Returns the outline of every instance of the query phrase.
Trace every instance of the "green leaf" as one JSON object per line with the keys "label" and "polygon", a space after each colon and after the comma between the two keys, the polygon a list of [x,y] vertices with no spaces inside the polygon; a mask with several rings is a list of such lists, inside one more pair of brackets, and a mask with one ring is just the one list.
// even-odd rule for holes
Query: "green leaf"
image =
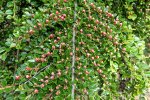
{"label": "green leaf", "polygon": [[31,96],[31,94],[27,96],[26,96],[25,100],[30,100]]}
{"label": "green leaf", "polygon": [[5,51],[5,47],[1,47],[0,49],[0,53],[4,52]]}
{"label": "green leaf", "polygon": [[0,54],[0,59],[4,61],[5,61],[5,60],[7,57],[7,52],[3,53],[1,56]]}
{"label": "green leaf", "polygon": [[7,18],[8,19],[12,19],[13,17],[11,15],[7,15],[6,19]]}
{"label": "green leaf", "polygon": [[32,26],[34,26],[31,20],[27,20],[27,23]]}
{"label": "green leaf", "polygon": [[16,37],[19,37],[19,31],[18,31],[12,34]]}
{"label": "green leaf", "polygon": [[4,20],[4,18],[1,14],[0,16],[0,22],[3,22]]}
{"label": "green leaf", "polygon": [[16,47],[16,43],[11,43],[10,48]]}
{"label": "green leaf", "polygon": [[55,100],[63,100],[63,98],[59,96],[55,96]]}
{"label": "green leaf", "polygon": [[32,60],[28,60],[28,62],[35,62],[35,60],[33,58]]}
{"label": "green leaf", "polygon": [[13,1],[9,1],[7,4],[7,7],[13,7],[14,5],[13,6]]}
{"label": "green leaf", "polygon": [[32,15],[30,13],[26,11],[26,12],[23,13],[27,14],[25,15],[29,17],[30,16]]}
{"label": "green leaf", "polygon": [[129,15],[128,18],[128,19],[132,19],[134,21],[137,17],[137,15],[135,14],[131,14],[133,15]]}
{"label": "green leaf", "polygon": [[27,0],[28,3],[31,3],[31,0]]}
{"label": "green leaf", "polygon": [[20,44],[17,44],[16,47],[16,49],[21,49],[21,48]]}
{"label": "green leaf", "polygon": [[0,15],[4,14],[0,9]]}
{"label": "green leaf", "polygon": [[7,82],[5,78],[4,80],[2,80],[1,84],[3,85],[1,86],[6,86],[7,84]]}
{"label": "green leaf", "polygon": [[13,11],[11,10],[6,10],[5,14],[10,15],[14,14],[13,13]]}

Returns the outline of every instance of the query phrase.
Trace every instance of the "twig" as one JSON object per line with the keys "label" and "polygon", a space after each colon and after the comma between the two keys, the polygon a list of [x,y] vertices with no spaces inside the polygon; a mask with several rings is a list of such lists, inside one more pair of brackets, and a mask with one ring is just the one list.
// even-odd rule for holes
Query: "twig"
{"label": "twig", "polygon": [[39,74],[41,74],[39,73],[50,67],[51,63],[50,65],[48,65],[45,67],[41,69],[32,77],[26,81],[20,84],[21,86],[21,84],[25,84],[32,80],[34,78]]}
{"label": "twig", "polygon": [[17,1],[13,0],[14,6],[13,10],[14,14],[13,12],[13,17],[15,20],[16,12],[16,2]]}
{"label": "twig", "polygon": [[16,85],[10,85],[12,86],[8,86],[0,88],[0,90],[5,90],[5,89],[14,87]]}
{"label": "twig", "polygon": [[74,100],[75,84],[74,86],[75,71],[75,67],[74,69],[75,65],[75,42],[76,28],[76,13],[77,1],[75,0],[74,3],[74,20],[73,31],[73,35],[72,40],[73,46],[72,53],[73,51],[72,60],[72,100]]}

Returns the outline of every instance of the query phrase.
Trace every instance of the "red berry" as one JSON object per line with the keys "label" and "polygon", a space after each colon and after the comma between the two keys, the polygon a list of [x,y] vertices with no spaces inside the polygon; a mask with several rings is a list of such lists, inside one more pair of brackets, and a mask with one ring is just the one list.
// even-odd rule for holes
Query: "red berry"
{"label": "red berry", "polygon": [[34,86],[38,86],[38,84],[36,83],[34,83]]}
{"label": "red berry", "polygon": [[42,24],[40,23],[37,24],[39,25],[37,26],[42,27]]}
{"label": "red berry", "polygon": [[57,37],[58,42],[60,39],[60,37]]}
{"label": "red berry", "polygon": [[57,74],[59,78],[61,76],[61,72],[59,72]]}
{"label": "red berry", "polygon": [[64,20],[66,19],[62,16],[61,15],[61,20],[65,21]]}
{"label": "red berry", "polygon": [[49,80],[45,80],[45,83],[48,84]]}
{"label": "red berry", "polygon": [[61,15],[65,18],[66,16],[66,14]]}
{"label": "red berry", "polygon": [[55,50],[55,46],[52,46],[52,50]]}
{"label": "red berry", "polygon": [[106,78],[106,75],[102,75],[103,78]]}
{"label": "red berry", "polygon": [[76,61],[79,61],[81,59],[78,57],[76,57]]}
{"label": "red berry", "polygon": [[48,15],[51,17],[54,15],[52,14]]}
{"label": "red berry", "polygon": [[35,32],[32,30],[33,29],[29,30],[29,34],[31,35]]}
{"label": "red berry", "polygon": [[90,73],[88,71],[84,71],[86,72],[84,73],[88,75]]}
{"label": "red berry", "polygon": [[94,60],[94,57],[91,57],[92,60]]}
{"label": "red berry", "polygon": [[112,41],[112,36],[111,35],[108,37],[110,41],[111,39]]}
{"label": "red berry", "polygon": [[95,23],[98,24],[99,24],[99,20],[96,20]]}
{"label": "red berry", "polygon": [[79,48],[76,48],[76,51],[79,51]]}
{"label": "red berry", "polygon": [[40,79],[41,82],[44,82],[44,79]]}
{"label": "red berry", "polygon": [[26,78],[29,79],[30,77],[30,75],[26,75]]}
{"label": "red berry", "polygon": [[59,11],[56,11],[57,16],[59,13]]}
{"label": "red berry", "polygon": [[91,26],[89,23],[88,25],[87,25],[89,29]]}
{"label": "red berry", "polygon": [[35,29],[37,29],[37,26],[34,26]]}
{"label": "red berry", "polygon": [[92,63],[95,65],[93,66],[97,66],[96,62]]}
{"label": "red berry", "polygon": [[43,87],[46,85],[42,84],[40,86],[41,88],[45,88]]}
{"label": "red berry", "polygon": [[85,55],[88,57],[91,55],[88,53]]}
{"label": "red berry", "polygon": [[45,62],[46,60],[47,59],[41,58],[41,62]]}
{"label": "red berry", "polygon": [[49,89],[50,92],[53,92],[53,89]]}
{"label": "red berry", "polygon": [[97,27],[95,25],[94,28],[95,32],[97,29]]}
{"label": "red berry", "polygon": [[57,43],[59,41],[55,40],[54,39],[54,43]]}
{"label": "red berry", "polygon": [[36,95],[38,93],[38,89],[35,89],[34,92]]}
{"label": "red berry", "polygon": [[46,76],[44,77],[47,79],[50,77]]}
{"label": "red berry", "polygon": [[116,17],[116,21],[119,21],[118,17],[117,19]]}
{"label": "red berry", "polygon": [[50,74],[53,76],[56,74],[53,72]]}
{"label": "red berry", "polygon": [[18,80],[20,79],[20,76],[15,76],[15,79]]}
{"label": "red berry", "polygon": [[61,88],[58,86],[60,85],[56,86],[56,90],[57,89]]}
{"label": "red berry", "polygon": [[60,90],[59,90],[54,94],[59,95],[60,94]]}
{"label": "red berry", "polygon": [[102,11],[100,7],[98,7],[98,10],[101,14],[102,12]]}
{"label": "red berry", "polygon": [[95,52],[94,49],[91,49],[90,52],[94,53]]}
{"label": "red berry", "polygon": [[96,56],[97,60],[99,57],[100,56]]}
{"label": "red berry", "polygon": [[101,71],[103,70],[99,69],[96,71],[100,74],[103,72]]}
{"label": "red berry", "polygon": [[83,1],[86,2],[86,0]]}
{"label": "red berry", "polygon": [[114,37],[114,40],[117,40],[117,37]]}
{"label": "red berry", "polygon": [[34,18],[34,14],[30,15],[33,17],[31,18]]}
{"label": "red berry", "polygon": [[122,23],[120,23],[120,27],[122,27]]}
{"label": "red berry", "polygon": [[112,17],[113,15],[110,13],[107,14],[108,17]]}
{"label": "red berry", "polygon": [[61,44],[61,47],[67,46],[66,45],[63,41]]}
{"label": "red berry", "polygon": [[115,25],[119,22],[115,20],[114,22],[114,26]]}
{"label": "red berry", "polygon": [[64,86],[64,90],[68,89],[68,87],[66,86]]}
{"label": "red berry", "polygon": [[54,38],[55,35],[54,34],[50,34],[49,38],[51,39]]}
{"label": "red berry", "polygon": [[32,68],[28,67],[26,67],[27,72],[28,71],[32,70]]}
{"label": "red berry", "polygon": [[87,34],[87,37],[92,37],[92,34]]}
{"label": "red berry", "polygon": [[49,22],[48,18],[46,21],[46,24],[50,23]]}
{"label": "red berry", "polygon": [[57,15],[56,17],[55,15],[54,20],[57,21],[58,19]]}
{"label": "red berry", "polygon": [[70,56],[74,55],[72,54],[74,53],[70,52]]}
{"label": "red berry", "polygon": [[125,52],[126,50],[126,48],[122,48],[122,51]]}
{"label": "red berry", "polygon": [[65,67],[67,71],[69,68],[67,65],[66,67]]}
{"label": "red berry", "polygon": [[89,16],[89,20],[92,20],[92,16]]}
{"label": "red berry", "polygon": [[44,54],[40,57],[45,58],[46,58],[46,56],[48,55]]}
{"label": "red berry", "polygon": [[88,91],[85,89],[82,91],[86,94],[88,94]]}
{"label": "red berry", "polygon": [[83,31],[81,28],[80,30],[81,34]]}
{"label": "red berry", "polygon": [[83,13],[85,13],[85,10],[82,10]]}
{"label": "red berry", "polygon": [[41,61],[40,58],[35,58],[35,59],[36,62],[40,62]]}
{"label": "red berry", "polygon": [[56,77],[52,76],[50,78],[51,80],[55,80],[53,79]]}
{"label": "red berry", "polygon": [[82,45],[84,45],[86,43],[82,41],[81,44]]}
{"label": "red berry", "polygon": [[51,56],[51,52],[47,52],[47,56]]}
{"label": "red berry", "polygon": [[118,45],[119,44],[116,40],[116,42],[114,42],[114,45]]}
{"label": "red berry", "polygon": [[102,35],[105,36],[106,36],[106,32],[102,32]]}
{"label": "red berry", "polygon": [[90,4],[93,8],[94,4],[93,3]]}

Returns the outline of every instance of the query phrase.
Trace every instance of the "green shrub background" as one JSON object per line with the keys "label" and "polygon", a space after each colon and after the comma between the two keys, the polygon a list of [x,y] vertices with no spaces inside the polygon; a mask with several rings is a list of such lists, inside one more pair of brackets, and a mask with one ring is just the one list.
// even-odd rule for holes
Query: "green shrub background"
{"label": "green shrub background", "polygon": [[[70,100],[75,98],[77,100],[104,100],[133,99],[138,95],[143,93],[146,88],[148,88],[149,77],[150,75],[149,66],[150,30],[150,4],[148,0],[69,0],[2,0],[0,3],[0,99],[13,100],[28,100],[32,99],[39,100],[43,99],[44,100],[52,99],[57,100]],[[75,50],[75,66],[72,66],[73,56],[74,55],[73,50]],[[74,83],[75,89],[73,98],[72,91],[72,86]],[[75,33],[75,41],[72,41],[74,31]],[[76,69],[74,73],[72,74],[72,69]],[[74,75],[74,80],[72,80],[72,75]],[[76,2],[77,7],[74,6]],[[75,49],[73,45],[73,44],[75,44]]]}

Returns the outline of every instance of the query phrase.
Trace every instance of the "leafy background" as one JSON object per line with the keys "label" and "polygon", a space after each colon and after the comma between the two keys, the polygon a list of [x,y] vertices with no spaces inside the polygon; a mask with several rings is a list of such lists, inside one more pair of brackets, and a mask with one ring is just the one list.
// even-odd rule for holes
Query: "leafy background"
{"label": "leafy background", "polygon": [[[137,95],[144,93],[148,86],[150,73],[149,68],[149,56],[150,40],[149,36],[150,30],[149,23],[150,25],[150,8],[149,0],[87,0],[86,4],[83,0],[77,0],[78,8],[74,8],[74,0],[6,0],[2,0],[0,3],[0,40],[1,38],[0,47],[0,98],[8,100],[17,99],[48,99],[63,100],[61,99],[71,100],[71,95],[72,83],[71,79],[72,51],[72,40],[73,24],[76,25],[76,43],[75,41],[76,48],[75,55],[76,53],[75,72],[75,98],[83,100],[86,99],[92,100],[109,99],[134,99]],[[74,20],[74,9],[76,9],[77,16],[76,20]],[[116,19],[119,19],[118,24],[114,24]],[[20,76],[18,81],[15,76]],[[113,17],[109,16],[109,14],[113,14]],[[34,92],[38,89],[38,93]],[[140,99],[143,98],[142,94]]]}

